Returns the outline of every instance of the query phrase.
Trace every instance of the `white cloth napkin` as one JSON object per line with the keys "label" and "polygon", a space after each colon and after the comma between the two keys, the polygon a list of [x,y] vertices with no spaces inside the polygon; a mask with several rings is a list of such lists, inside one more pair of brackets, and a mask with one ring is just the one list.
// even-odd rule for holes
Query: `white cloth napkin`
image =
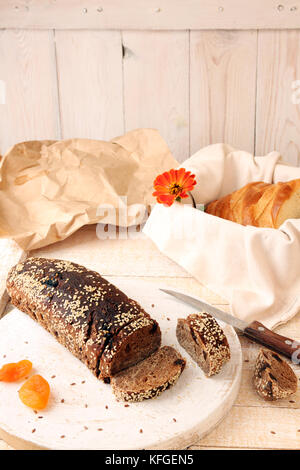
{"label": "white cloth napkin", "polygon": [[[288,219],[279,229],[261,228],[240,225],[205,213],[188,205],[176,202],[170,208],[160,204],[156,204],[144,228],[144,233],[151,238],[161,251],[180,265],[203,284],[220,295],[228,301],[233,315],[248,322],[257,319],[271,329],[287,321],[300,310],[300,219]],[[225,144],[217,144],[203,148],[183,163],[182,167],[193,172],[196,176],[197,184],[192,194],[197,204],[210,202],[240,188],[251,181],[262,181],[273,183],[300,178],[300,168],[290,166],[284,162],[278,152],[273,152],[263,157],[255,157],[247,152],[236,150]]]}

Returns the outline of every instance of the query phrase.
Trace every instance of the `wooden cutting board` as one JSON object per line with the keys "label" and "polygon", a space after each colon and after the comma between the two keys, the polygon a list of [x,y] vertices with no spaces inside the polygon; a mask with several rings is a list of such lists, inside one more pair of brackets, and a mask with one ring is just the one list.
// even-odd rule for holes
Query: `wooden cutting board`
{"label": "wooden cutting board", "polygon": [[32,361],[34,366],[33,373],[39,373],[49,381],[51,388],[51,396],[48,407],[43,411],[36,413],[21,403],[17,392],[22,383],[0,384],[0,436],[15,448],[80,449],[180,449],[197,441],[214,427],[227,413],[235,401],[240,385],[242,362],[240,342],[234,330],[229,325],[223,325],[229,341],[232,356],[230,362],[226,364],[219,375],[208,379],[178,344],[175,336],[176,320],[193,312],[192,308],[183,304],[163,293],[154,284],[138,280],[133,281],[117,278],[114,283],[130,296],[139,301],[142,305],[160,324],[163,336],[163,344],[175,346],[187,360],[187,366],[176,385],[162,394],[159,398],[125,406],[123,402],[116,402],[110,386],[98,381],[87,368],[61,345],[39,325],[17,309],[13,310],[0,321],[0,365],[7,362],[14,362],[26,358]]}

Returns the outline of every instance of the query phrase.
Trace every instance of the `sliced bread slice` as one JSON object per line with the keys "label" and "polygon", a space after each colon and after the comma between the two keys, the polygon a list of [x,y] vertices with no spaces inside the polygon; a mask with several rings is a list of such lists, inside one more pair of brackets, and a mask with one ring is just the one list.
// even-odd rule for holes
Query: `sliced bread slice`
{"label": "sliced bread slice", "polygon": [[219,373],[222,367],[230,358],[230,348],[226,337],[222,329],[217,322],[214,317],[207,313],[202,313],[189,315],[186,319],[178,319],[176,333],[179,344],[185,349],[192,358],[202,369],[208,377]]}
{"label": "sliced bread slice", "polygon": [[282,359],[279,355],[274,352],[263,349],[261,349],[258,355],[256,362],[253,380],[254,386],[259,395],[266,400],[270,401],[288,397],[296,392],[297,388],[297,378],[294,372],[287,362]]}
{"label": "sliced bread slice", "polygon": [[280,188],[276,195],[272,208],[272,213],[273,223],[275,228],[279,228],[283,224],[285,220],[293,218],[300,218],[300,178],[286,183],[285,184],[281,183],[279,187]]}
{"label": "sliced bread slice", "polygon": [[174,348],[169,346],[164,346],[147,358],[136,365],[125,370],[112,377],[111,382],[113,391],[117,399],[128,402],[140,402],[146,399],[155,398],[159,396],[164,391],[176,383],[182,372],[185,366],[186,362]]}

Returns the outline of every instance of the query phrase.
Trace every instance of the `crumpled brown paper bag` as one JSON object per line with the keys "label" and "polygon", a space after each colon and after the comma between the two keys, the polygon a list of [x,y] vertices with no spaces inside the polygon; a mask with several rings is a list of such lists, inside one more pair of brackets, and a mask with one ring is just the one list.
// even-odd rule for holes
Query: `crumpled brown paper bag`
{"label": "crumpled brown paper bag", "polygon": [[[17,144],[2,158],[0,169],[0,237],[11,237],[25,250],[32,250],[66,238],[84,225],[100,222],[125,226],[129,226],[140,222],[141,208],[154,203],[153,193],[153,181],[158,174],[178,165],[158,131],[151,129],[137,129],[108,142],[85,139],[75,139],[59,141],[33,141]],[[116,218],[111,215],[111,211],[106,212],[98,207],[108,204],[116,208]],[[127,196],[127,207],[124,200]]]}

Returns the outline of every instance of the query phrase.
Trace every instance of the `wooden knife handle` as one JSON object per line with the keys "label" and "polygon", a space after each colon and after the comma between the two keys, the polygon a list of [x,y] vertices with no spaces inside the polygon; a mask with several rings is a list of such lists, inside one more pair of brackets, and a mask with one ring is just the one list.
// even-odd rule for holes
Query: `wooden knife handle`
{"label": "wooden knife handle", "polygon": [[300,363],[300,343],[294,340],[280,335],[268,329],[264,325],[257,321],[253,321],[244,331],[245,336],[252,340],[257,342],[277,352],[282,354],[292,360],[293,363],[298,364]]}

